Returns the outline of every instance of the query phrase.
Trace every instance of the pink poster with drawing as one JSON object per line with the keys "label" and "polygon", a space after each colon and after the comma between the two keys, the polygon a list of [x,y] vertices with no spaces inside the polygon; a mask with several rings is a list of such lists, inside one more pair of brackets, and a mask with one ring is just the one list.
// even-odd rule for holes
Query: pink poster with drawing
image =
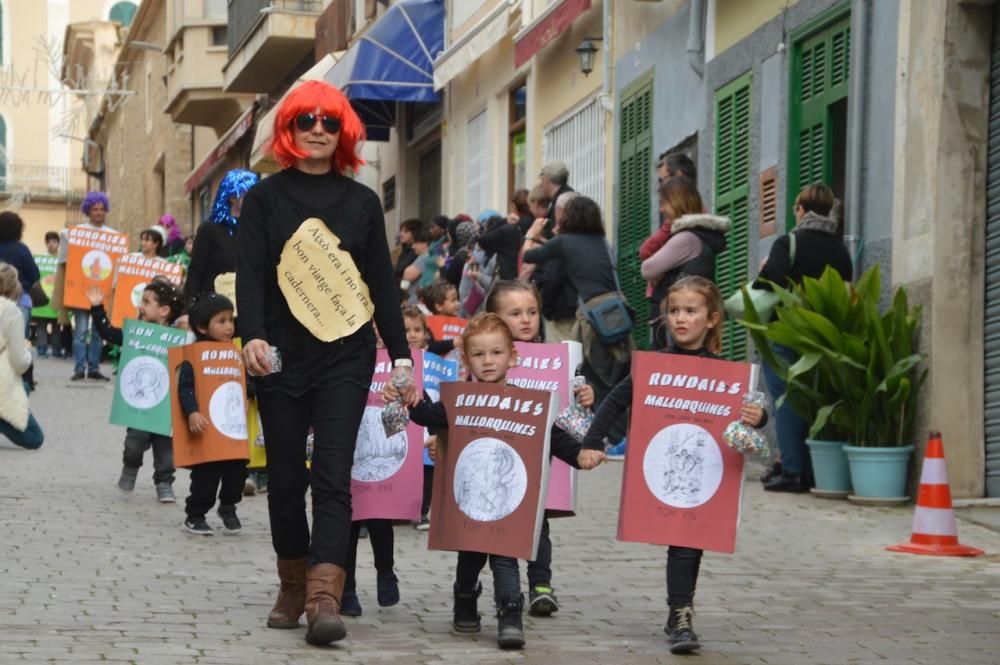
{"label": "pink poster with drawing", "polygon": [[[508,382],[522,388],[558,392],[557,414],[570,404],[572,399],[571,383],[577,368],[582,362],[582,346],[577,342],[549,343],[535,343],[515,342],[519,358],[517,367],[508,372]],[[548,489],[545,506],[549,516],[567,516],[575,514],[576,492],[576,470],[557,458],[552,458]]]}
{"label": "pink poster with drawing", "polygon": [[[410,422],[405,431],[387,438],[383,428],[381,416],[384,405],[382,392],[386,382],[390,380],[392,363],[387,351],[380,348],[377,353],[376,364],[361,425],[358,434],[351,474],[352,482],[353,520],[376,519],[392,519],[419,520],[422,496],[424,428]],[[418,391],[422,391],[422,359],[420,351],[411,351],[414,357],[414,378]]]}

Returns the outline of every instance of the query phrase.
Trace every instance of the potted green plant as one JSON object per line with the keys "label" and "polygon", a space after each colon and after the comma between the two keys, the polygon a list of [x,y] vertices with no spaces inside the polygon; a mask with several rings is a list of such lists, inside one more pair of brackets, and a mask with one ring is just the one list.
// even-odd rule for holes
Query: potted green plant
{"label": "potted green plant", "polygon": [[[761,355],[788,383],[787,393],[778,400],[788,399],[795,410],[811,424],[809,434],[811,455],[816,463],[816,440],[844,438],[854,496],[890,500],[904,499],[909,458],[912,453],[912,431],[918,393],[927,373],[918,368],[922,356],[914,349],[921,309],[908,306],[906,290],[897,288],[890,307],[883,313],[878,312],[882,280],[878,265],[866,272],[854,285],[846,282],[829,266],[819,279],[805,278],[802,284],[789,289],[772,285],[781,302],[774,320],[764,323],[757,314],[749,295],[745,294],[746,315],[742,323],[749,331]],[[790,366],[770,351],[773,342],[794,350],[799,359]]]}

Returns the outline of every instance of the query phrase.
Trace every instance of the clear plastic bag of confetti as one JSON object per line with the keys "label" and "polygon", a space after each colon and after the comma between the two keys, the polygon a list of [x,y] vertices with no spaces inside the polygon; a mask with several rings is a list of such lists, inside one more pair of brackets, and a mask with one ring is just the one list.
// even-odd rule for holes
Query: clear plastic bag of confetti
{"label": "clear plastic bag of confetti", "polygon": [[383,426],[386,437],[389,438],[405,430],[409,421],[409,413],[402,401],[394,401],[386,404],[382,411],[381,416]]}
{"label": "clear plastic bag of confetti", "polygon": [[[729,447],[739,452],[765,459],[770,458],[770,449],[766,438],[757,429],[745,424],[740,419],[730,423],[726,428],[723,434],[723,439]],[[767,408],[767,397],[763,392],[755,390],[744,395],[742,404],[759,406],[763,408]]]}
{"label": "clear plastic bag of confetti", "polygon": [[582,442],[593,420],[594,416],[592,409],[583,407],[574,401],[559,413],[554,423],[565,431],[577,441]]}

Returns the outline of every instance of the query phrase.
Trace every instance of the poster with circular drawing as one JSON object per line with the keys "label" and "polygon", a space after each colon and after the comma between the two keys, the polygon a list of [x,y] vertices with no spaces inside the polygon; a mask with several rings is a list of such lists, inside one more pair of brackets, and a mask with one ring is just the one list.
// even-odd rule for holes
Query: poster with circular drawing
{"label": "poster with circular drawing", "polygon": [[521,457],[512,447],[500,440],[486,437],[475,440],[462,450],[456,463],[454,479],[454,494],[457,505],[464,514],[474,520],[487,522],[503,519],[516,510],[524,498],[527,487],[527,473]]}
{"label": "poster with circular drawing", "polygon": [[356,444],[351,475],[353,480],[361,482],[381,482],[397,473],[403,465],[408,451],[408,442],[405,430],[391,437],[386,437],[381,417],[382,408],[378,407],[367,407],[364,413]]}
{"label": "poster with circular drawing", "polygon": [[91,250],[84,255],[82,262],[82,269],[83,273],[88,279],[96,281],[102,281],[106,279],[111,275],[112,267],[112,260],[107,254],[99,250]]}
{"label": "poster with circular drawing", "polygon": [[678,508],[696,508],[712,498],[721,484],[723,472],[723,459],[717,443],[709,432],[696,425],[684,423],[668,426],[660,431],[652,438],[643,458],[643,470],[646,484],[655,497],[666,505]]}
{"label": "poster with circular drawing", "polygon": [[142,296],[148,283],[143,282],[136,285],[132,290],[130,297],[132,303],[137,309],[142,305]]}
{"label": "poster with circular drawing", "polygon": [[149,409],[160,403],[166,396],[169,390],[169,376],[166,365],[153,358],[140,356],[129,361],[121,371],[120,384],[120,389],[123,400],[130,406],[137,409]]}
{"label": "poster with circular drawing", "polygon": [[238,439],[246,439],[248,435],[247,429],[246,412],[243,389],[239,382],[229,381],[218,387],[212,395],[209,404],[209,415],[212,423],[218,431],[229,438]]}

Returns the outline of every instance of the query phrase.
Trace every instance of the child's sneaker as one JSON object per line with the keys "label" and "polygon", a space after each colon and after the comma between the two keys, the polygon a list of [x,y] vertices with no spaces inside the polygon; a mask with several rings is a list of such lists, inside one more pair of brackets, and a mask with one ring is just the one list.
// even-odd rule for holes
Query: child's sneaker
{"label": "child's sneaker", "polygon": [[156,490],[157,500],[161,503],[175,503],[176,499],[170,483],[163,482],[156,484]]}
{"label": "child's sneaker", "polygon": [[183,524],[186,531],[193,534],[207,536],[211,536],[215,534],[204,518],[194,518],[188,517]]}
{"label": "child's sneaker", "polygon": [[391,573],[377,575],[377,598],[379,606],[383,607],[387,607],[395,605],[400,601],[400,595],[398,585],[398,579],[395,574]]}
{"label": "child's sneaker", "polygon": [[266,471],[257,471],[256,476],[257,492],[261,494],[267,493],[268,489],[268,475]]}
{"label": "child's sneaker", "polygon": [[257,486],[254,472],[250,472],[247,476],[243,490],[243,496],[254,496],[257,492]]}
{"label": "child's sneaker", "polygon": [[498,626],[497,644],[502,649],[518,649],[523,647],[525,643],[522,621],[523,597],[520,593],[515,596],[502,599],[498,604],[497,610]]}
{"label": "child's sneaker", "polygon": [[482,584],[478,583],[475,591],[461,591],[456,583],[454,587],[453,626],[456,632],[467,633],[473,633],[481,631],[481,624],[477,606],[477,600],[482,590]]}
{"label": "child's sneaker", "polygon": [[684,654],[701,648],[697,636],[693,629],[693,608],[690,604],[682,606],[670,606],[667,625],[663,628],[671,643],[671,653],[678,654]]}
{"label": "child's sneaker", "polygon": [[627,446],[627,438],[623,438],[619,443],[606,449],[606,455],[608,460],[624,460]]}
{"label": "child's sneaker", "polygon": [[340,614],[344,616],[355,617],[360,617],[363,612],[356,591],[344,591],[342,595]]}
{"label": "child's sneaker", "polygon": [[134,490],[135,485],[138,473],[138,468],[123,467],[121,474],[118,481],[118,488],[124,492],[130,492]]}
{"label": "child's sneaker", "polygon": [[559,610],[560,606],[552,588],[544,585],[535,585],[529,592],[529,613],[533,616],[548,616]]}
{"label": "child's sneaker", "polygon": [[430,524],[428,517],[424,515],[418,523],[414,525],[414,528],[419,531],[425,531],[429,530]]}
{"label": "child's sneaker", "polygon": [[235,507],[219,507],[218,514],[223,523],[226,534],[237,534],[243,529],[240,521],[236,514]]}

